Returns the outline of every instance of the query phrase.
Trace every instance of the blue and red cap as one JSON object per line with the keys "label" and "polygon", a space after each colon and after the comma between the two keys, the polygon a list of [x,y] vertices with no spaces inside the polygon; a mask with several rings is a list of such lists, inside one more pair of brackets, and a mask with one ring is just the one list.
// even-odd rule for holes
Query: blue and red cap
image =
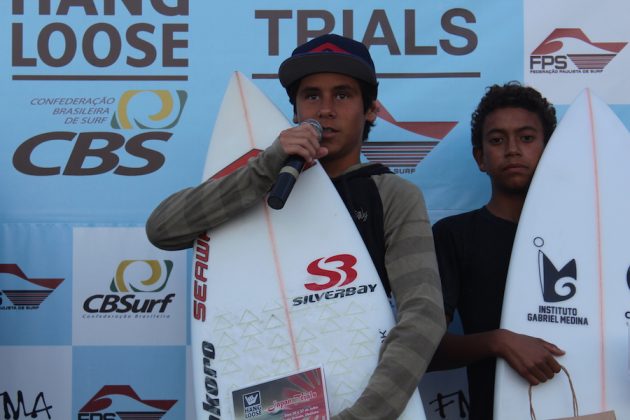
{"label": "blue and red cap", "polygon": [[327,34],[315,38],[295,48],[291,56],[281,64],[278,72],[280,81],[283,87],[287,88],[304,77],[316,73],[340,73],[368,83],[369,85],[378,86],[374,64],[366,45],[354,40],[334,34]]}

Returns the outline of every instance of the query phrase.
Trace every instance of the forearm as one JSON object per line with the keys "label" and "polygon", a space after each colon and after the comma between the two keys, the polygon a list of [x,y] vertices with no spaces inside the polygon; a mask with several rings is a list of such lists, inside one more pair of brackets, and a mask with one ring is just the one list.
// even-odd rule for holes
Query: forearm
{"label": "forearm", "polygon": [[494,330],[486,332],[474,334],[464,335],[455,334],[447,332],[442,339],[434,355],[430,365],[429,370],[440,370],[460,368],[485,359],[499,356],[499,347],[497,343],[497,338],[498,330]]}
{"label": "forearm", "polygon": [[259,156],[250,160],[247,165],[221,178],[208,180],[194,188],[188,188],[173,194],[159,204],[149,217],[146,224],[146,230],[149,240],[157,247],[169,250],[185,249],[192,246],[197,237],[208,230],[225,222],[237,214],[259,202],[271,187],[286,156],[276,141]]}

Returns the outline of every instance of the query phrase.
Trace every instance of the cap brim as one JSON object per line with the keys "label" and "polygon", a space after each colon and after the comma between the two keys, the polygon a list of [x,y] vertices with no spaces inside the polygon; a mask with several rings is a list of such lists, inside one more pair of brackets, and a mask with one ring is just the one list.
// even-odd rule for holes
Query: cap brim
{"label": "cap brim", "polygon": [[324,52],[322,53],[310,53],[302,55],[290,57],[282,63],[279,69],[279,78],[282,86],[286,88],[296,81],[301,79],[306,76],[317,73],[324,73],[328,72],[344,74],[361,80],[375,86],[377,85],[376,75],[370,66],[362,60],[349,54]]}

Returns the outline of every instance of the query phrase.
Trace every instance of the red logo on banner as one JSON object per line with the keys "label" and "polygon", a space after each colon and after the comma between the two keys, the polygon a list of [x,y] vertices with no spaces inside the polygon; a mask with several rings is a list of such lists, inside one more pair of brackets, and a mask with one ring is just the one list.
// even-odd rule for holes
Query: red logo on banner
{"label": "red logo on banner", "polygon": [[[130,385],[104,385],[79,411],[79,418],[88,418],[82,417],[82,413],[93,413],[105,410],[111,413],[118,411],[112,406],[113,402],[113,396],[125,397],[129,400],[143,405],[150,409],[155,418],[160,418],[169,411],[172,406],[178,401],[176,400],[154,400],[142,399]],[[136,418],[147,415],[147,410],[136,412],[127,412],[128,418],[132,417]],[[89,418],[96,418],[91,416]]]}
{"label": "red logo on banner", "polygon": [[[557,28],[539,45],[533,50],[530,56],[530,71],[536,73],[599,73],[623,50],[628,42],[594,42],[579,28]],[[573,63],[574,68],[568,64]]]}

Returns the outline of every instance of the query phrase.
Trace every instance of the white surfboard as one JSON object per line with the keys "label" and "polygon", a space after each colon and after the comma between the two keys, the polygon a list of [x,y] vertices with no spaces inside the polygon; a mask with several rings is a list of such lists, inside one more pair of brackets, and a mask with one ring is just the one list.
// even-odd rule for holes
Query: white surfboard
{"label": "white surfboard", "polygon": [[[300,176],[284,208],[278,211],[270,209],[264,201],[197,240],[193,252],[193,293],[192,352],[196,418],[233,418],[231,391],[307,368],[323,365],[331,414],[335,414],[354,403],[366,385],[376,364],[381,340],[394,323],[392,312],[375,268],[356,228],[337,192],[320,165],[316,164]],[[239,166],[252,151],[265,149],[289,123],[279,110],[242,74],[236,72],[229,82],[215,125],[204,172],[204,179]],[[402,418],[425,419],[419,395],[415,392]]]}
{"label": "white surfboard", "polygon": [[[557,360],[568,369],[575,386],[580,415],[614,409],[618,419],[630,418],[630,376],[628,372],[628,325],[630,313],[630,247],[628,243],[630,236],[630,135],[611,109],[586,89],[570,107],[549,142],[536,171],[521,217],[512,253],[504,300],[501,327],[541,338],[554,343],[567,352]],[[495,393],[495,419],[529,419],[528,384],[501,360],[497,366]],[[567,379],[561,372],[552,380],[533,388],[533,405],[538,419],[572,416],[571,394]]]}

